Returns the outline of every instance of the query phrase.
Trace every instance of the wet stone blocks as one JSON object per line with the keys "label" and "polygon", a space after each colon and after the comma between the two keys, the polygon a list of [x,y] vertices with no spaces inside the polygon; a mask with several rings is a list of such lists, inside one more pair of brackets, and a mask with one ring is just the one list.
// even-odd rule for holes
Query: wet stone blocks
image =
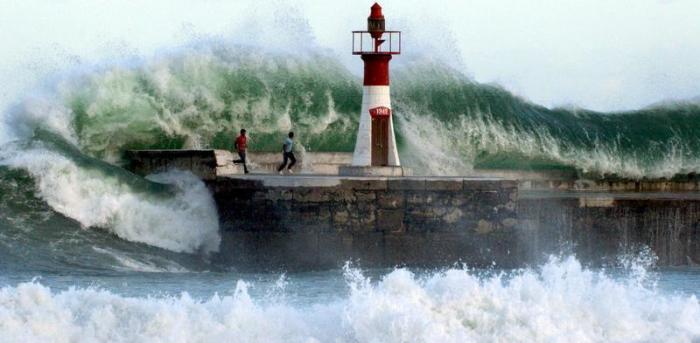
{"label": "wet stone blocks", "polygon": [[268,186],[265,179],[221,178],[207,182],[217,202],[223,238],[220,258],[231,265],[295,270],[333,268],[352,260],[364,267],[423,266],[443,266],[462,261],[473,266],[491,265],[494,261],[500,266],[511,266],[517,263],[511,251],[516,244],[514,231],[517,218],[517,184],[513,181],[490,179],[439,178],[337,178],[336,183],[319,182],[317,187],[307,180],[303,186]]}
{"label": "wet stone blocks", "polygon": [[693,193],[668,193],[651,195],[643,193],[615,197],[612,193],[599,197],[579,193],[576,197],[558,197],[548,194],[522,197],[519,202],[519,244],[524,260],[534,264],[542,263],[550,255],[572,254],[589,265],[618,266],[621,260],[650,256],[644,252],[648,250],[657,258],[656,266],[666,266],[697,265],[700,260],[700,197]]}

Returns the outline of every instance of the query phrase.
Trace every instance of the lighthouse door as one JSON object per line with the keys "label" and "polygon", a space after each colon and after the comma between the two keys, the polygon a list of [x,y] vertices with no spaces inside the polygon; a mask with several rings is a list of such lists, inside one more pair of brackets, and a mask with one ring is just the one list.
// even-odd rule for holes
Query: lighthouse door
{"label": "lighthouse door", "polygon": [[388,153],[389,123],[389,116],[377,116],[372,118],[372,166],[384,166],[388,165]]}

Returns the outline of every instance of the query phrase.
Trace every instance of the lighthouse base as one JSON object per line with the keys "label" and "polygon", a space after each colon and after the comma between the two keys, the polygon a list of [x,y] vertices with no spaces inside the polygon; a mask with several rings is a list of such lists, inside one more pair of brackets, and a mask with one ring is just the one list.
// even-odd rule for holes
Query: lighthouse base
{"label": "lighthouse base", "polygon": [[389,176],[393,177],[410,176],[412,175],[412,170],[401,166],[341,166],[338,171],[339,175],[344,176]]}

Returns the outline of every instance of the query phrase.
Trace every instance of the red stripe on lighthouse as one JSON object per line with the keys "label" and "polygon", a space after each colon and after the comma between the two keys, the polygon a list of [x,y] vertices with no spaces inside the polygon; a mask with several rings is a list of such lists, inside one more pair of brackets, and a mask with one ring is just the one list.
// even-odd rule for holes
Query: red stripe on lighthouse
{"label": "red stripe on lighthouse", "polygon": [[387,86],[390,84],[389,77],[389,61],[391,60],[392,56],[388,54],[363,54],[362,58],[365,63],[364,74],[364,86]]}

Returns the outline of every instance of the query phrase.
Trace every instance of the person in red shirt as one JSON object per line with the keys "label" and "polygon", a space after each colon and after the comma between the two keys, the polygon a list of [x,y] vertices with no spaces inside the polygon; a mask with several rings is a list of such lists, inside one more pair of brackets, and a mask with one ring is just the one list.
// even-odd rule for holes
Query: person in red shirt
{"label": "person in red shirt", "polygon": [[249,172],[247,168],[246,161],[247,142],[246,131],[245,129],[240,129],[240,135],[235,139],[234,147],[237,151],[240,159],[232,161],[236,164],[243,164],[245,174],[248,174]]}

